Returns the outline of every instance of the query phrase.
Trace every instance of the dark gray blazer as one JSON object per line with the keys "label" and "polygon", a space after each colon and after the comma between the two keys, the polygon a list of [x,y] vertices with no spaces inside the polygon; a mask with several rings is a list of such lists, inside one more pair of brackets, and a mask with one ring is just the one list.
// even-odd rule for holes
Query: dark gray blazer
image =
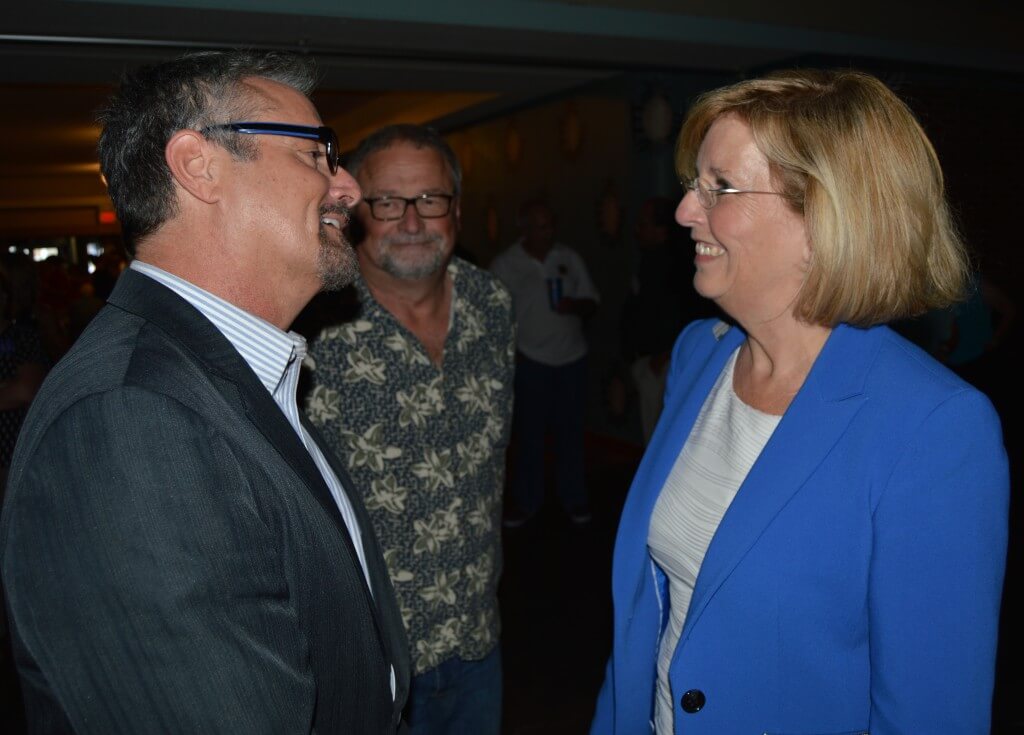
{"label": "dark gray blazer", "polygon": [[[13,461],[0,532],[0,555],[15,653],[32,733],[303,733],[369,735],[394,732],[408,691],[409,657],[404,631],[384,562],[358,495],[341,465],[333,463],[358,515],[373,589],[369,591],[350,538],[327,486],[287,419],[240,355],[209,321],[175,293],[143,275],[126,270],[106,306],[47,379],[26,420]],[[398,680],[395,702],[388,687],[391,664]]]}

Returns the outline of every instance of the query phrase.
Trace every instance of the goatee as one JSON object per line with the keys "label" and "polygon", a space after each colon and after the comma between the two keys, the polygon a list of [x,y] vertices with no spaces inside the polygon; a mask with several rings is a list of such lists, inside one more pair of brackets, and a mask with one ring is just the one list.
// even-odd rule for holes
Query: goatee
{"label": "goatee", "polygon": [[358,262],[353,248],[346,234],[347,224],[350,220],[350,209],[341,205],[326,205],[320,208],[320,217],[336,217],[345,223],[339,232],[337,241],[327,230],[328,225],[321,223],[319,232],[320,244],[317,260],[317,268],[321,283],[321,289],[325,291],[334,291],[339,290],[350,284],[358,277],[359,271]]}

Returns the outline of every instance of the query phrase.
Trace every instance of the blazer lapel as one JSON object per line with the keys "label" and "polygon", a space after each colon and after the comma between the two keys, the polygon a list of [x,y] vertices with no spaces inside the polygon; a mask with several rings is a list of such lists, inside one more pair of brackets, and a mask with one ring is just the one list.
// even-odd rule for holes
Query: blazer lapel
{"label": "blazer lapel", "polygon": [[256,375],[233,346],[208,319],[173,291],[147,276],[127,270],[122,273],[109,300],[111,304],[145,319],[165,332],[191,353],[198,362],[204,364],[211,378],[217,382],[223,396],[240,410],[304,482],[311,493],[348,539],[349,535],[334,499],[310,455],[278,406]]}
{"label": "blazer lapel", "polygon": [[[252,370],[233,346],[212,323],[186,301],[169,289],[144,275],[125,270],[109,300],[111,304],[148,320],[192,353],[195,359],[205,365],[212,380],[216,382],[223,396],[261,432],[282,458],[297,474],[326,513],[334,520],[348,549],[353,563],[358,567],[359,563],[352,539],[334,499],[316,464],[277,404]],[[404,638],[404,628],[372,526],[355,486],[343,467],[338,463],[318,432],[299,412],[304,427],[323,452],[353,507],[361,532],[370,581],[367,593],[370,597],[379,639],[389,662],[394,666],[396,678],[395,706],[400,709],[406,699],[411,666]]]}
{"label": "blazer lapel", "polygon": [[797,395],[735,496],[712,539],[700,570],[680,641],[683,645],[710,599],[776,516],[802,487],[838,441],[864,402],[863,383],[867,363],[873,359],[876,340],[864,337],[871,333],[841,325],[834,330]]}
{"label": "blazer lapel", "polygon": [[[666,396],[664,410],[631,487],[629,497],[621,515],[617,540],[613,586],[625,585],[615,593],[622,599],[633,599],[644,583],[650,559],[646,541],[654,506],[705,401],[729,357],[744,340],[745,333],[720,321],[713,326],[715,341],[705,354],[689,355],[687,364],[671,386],[671,395]],[[675,396],[686,396],[684,401],[676,400]],[[704,361],[698,367],[695,361]]]}
{"label": "blazer lapel", "polygon": [[[361,530],[366,561],[370,579],[373,599],[378,615],[375,619],[380,637],[390,661],[395,668],[396,682],[395,703],[400,708],[406,699],[411,666],[403,623],[385,563],[369,516],[362,501],[362,497],[345,469],[332,452],[324,451],[325,456],[347,494]],[[328,446],[315,426],[302,416],[303,425],[320,447]]]}

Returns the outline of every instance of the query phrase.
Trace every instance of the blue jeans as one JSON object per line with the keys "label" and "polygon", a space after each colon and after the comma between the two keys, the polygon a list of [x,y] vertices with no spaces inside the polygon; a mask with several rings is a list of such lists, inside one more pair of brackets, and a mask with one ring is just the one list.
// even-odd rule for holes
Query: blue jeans
{"label": "blue jeans", "polygon": [[499,735],[501,724],[502,694],[502,667],[500,645],[480,661],[469,661],[458,658],[449,659],[437,667],[412,678],[406,716],[410,735]]}
{"label": "blue jeans", "polygon": [[586,407],[587,357],[566,365],[554,367],[533,361],[519,353],[517,357],[515,379],[514,427],[518,450],[510,491],[511,499],[520,512],[531,515],[539,510],[544,500],[544,469],[545,433],[549,430],[553,434],[556,491],[562,506],[571,513],[586,510],[588,502],[584,481],[584,422]]}

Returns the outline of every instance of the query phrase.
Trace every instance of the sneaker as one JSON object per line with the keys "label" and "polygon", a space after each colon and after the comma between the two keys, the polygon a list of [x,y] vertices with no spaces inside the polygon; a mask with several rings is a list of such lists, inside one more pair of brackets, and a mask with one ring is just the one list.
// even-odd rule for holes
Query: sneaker
{"label": "sneaker", "polygon": [[568,511],[567,510],[570,521],[575,525],[581,526],[588,524],[592,521],[592,515],[589,509],[585,508]]}
{"label": "sneaker", "polygon": [[503,528],[512,529],[522,527],[534,517],[535,513],[526,513],[516,510],[510,510],[502,521]]}

